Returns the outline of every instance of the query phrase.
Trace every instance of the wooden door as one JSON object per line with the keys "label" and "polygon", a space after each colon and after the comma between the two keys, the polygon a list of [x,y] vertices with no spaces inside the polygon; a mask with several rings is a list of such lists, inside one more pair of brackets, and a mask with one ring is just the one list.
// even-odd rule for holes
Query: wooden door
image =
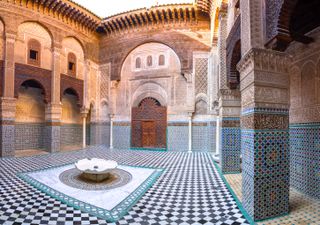
{"label": "wooden door", "polygon": [[166,138],[167,116],[167,108],[163,106],[155,99],[149,97],[142,100],[138,106],[132,108],[131,134],[131,146],[141,148],[159,148],[163,149],[166,148]]}
{"label": "wooden door", "polygon": [[142,121],[142,143],[143,147],[150,147],[152,148],[156,146],[156,125],[155,121]]}

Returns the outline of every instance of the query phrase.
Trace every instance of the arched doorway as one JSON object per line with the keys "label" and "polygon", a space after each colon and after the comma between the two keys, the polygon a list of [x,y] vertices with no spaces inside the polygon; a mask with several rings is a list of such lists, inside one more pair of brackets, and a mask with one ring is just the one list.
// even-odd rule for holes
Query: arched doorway
{"label": "arched doorway", "polygon": [[137,107],[132,107],[132,120],[131,143],[131,147],[142,148],[157,148],[166,149],[166,143],[167,113],[167,107],[161,105],[159,101],[151,97],[147,97],[142,100]]}

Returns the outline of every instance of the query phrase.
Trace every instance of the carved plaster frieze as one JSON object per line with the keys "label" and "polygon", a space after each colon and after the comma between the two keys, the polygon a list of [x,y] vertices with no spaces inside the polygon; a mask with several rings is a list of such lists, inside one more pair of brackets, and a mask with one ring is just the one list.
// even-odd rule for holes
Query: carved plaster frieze
{"label": "carved plaster frieze", "polygon": [[289,73],[289,69],[291,64],[291,57],[289,57],[286,53],[265,49],[260,49],[252,48],[246,55],[242,57],[241,61],[238,63],[237,68],[241,75],[241,77],[245,76],[245,75],[253,70],[256,70],[263,71],[271,73],[282,73],[286,74]]}
{"label": "carved plaster frieze", "polygon": [[257,130],[266,129],[288,129],[289,122],[289,118],[288,115],[267,114],[249,114],[251,115],[242,116],[241,119],[241,127],[245,129],[259,129]]}
{"label": "carved plaster frieze", "polygon": [[309,107],[293,108],[290,109],[290,123],[308,123],[319,122],[320,120],[320,105],[316,105],[318,106]]}

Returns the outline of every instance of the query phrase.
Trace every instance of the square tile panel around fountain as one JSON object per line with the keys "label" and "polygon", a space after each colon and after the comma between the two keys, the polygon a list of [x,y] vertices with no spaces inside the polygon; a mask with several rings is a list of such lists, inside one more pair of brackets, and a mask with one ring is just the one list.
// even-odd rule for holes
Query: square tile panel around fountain
{"label": "square tile panel around fountain", "polygon": [[111,170],[112,177],[103,182],[95,183],[89,180],[81,179],[82,174],[79,170],[75,168],[74,164],[70,164],[62,166],[55,167],[18,174],[20,178],[34,186],[40,190],[57,199],[77,209],[84,211],[111,222],[115,222],[125,215],[135,202],[140,199],[143,194],[147,191],[162,173],[162,169],[141,167],[136,167],[120,165],[115,169]]}

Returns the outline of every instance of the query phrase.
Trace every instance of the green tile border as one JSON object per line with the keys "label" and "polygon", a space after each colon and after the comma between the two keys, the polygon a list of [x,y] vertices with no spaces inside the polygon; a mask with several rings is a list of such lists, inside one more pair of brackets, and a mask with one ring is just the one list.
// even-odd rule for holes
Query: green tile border
{"label": "green tile border", "polygon": [[137,188],[126,198],[122,201],[110,211],[76,199],[60,192],[44,184],[29,176],[28,173],[35,172],[43,171],[56,168],[65,166],[70,164],[70,163],[62,165],[50,167],[48,168],[30,171],[28,172],[17,173],[17,176],[26,182],[39,190],[56,199],[76,209],[86,212],[99,218],[104,219],[109,222],[116,222],[120,219],[127,214],[130,209],[145,193],[156,181],[161,175],[165,170],[162,168],[157,168],[137,166],[130,166],[137,168],[144,168],[155,169],[155,171]]}
{"label": "green tile border", "polygon": [[214,160],[211,154],[210,155],[210,156],[214,165],[218,172],[221,178],[227,187],[233,197],[234,198],[237,205],[240,210],[251,225],[256,225],[256,224],[249,214],[248,214],[246,210],[244,209],[242,204],[233,190],[230,185],[227,181],[222,172],[220,168]]}

